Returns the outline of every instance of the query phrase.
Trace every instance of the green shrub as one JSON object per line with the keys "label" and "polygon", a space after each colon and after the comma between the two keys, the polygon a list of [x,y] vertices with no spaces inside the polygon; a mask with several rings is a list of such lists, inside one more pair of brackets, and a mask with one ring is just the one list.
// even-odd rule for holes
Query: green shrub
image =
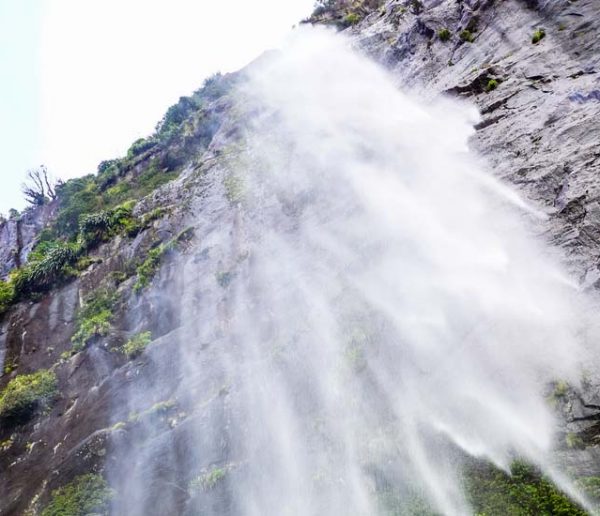
{"label": "green shrub", "polygon": [[545,31],[543,28],[539,28],[533,33],[532,40],[531,40],[533,44],[536,44],[540,42],[546,35]]}
{"label": "green shrub", "polygon": [[15,424],[20,424],[26,422],[33,414],[36,409],[49,403],[57,395],[57,380],[54,372],[47,370],[41,370],[35,373],[27,375],[19,375],[12,379],[0,393],[0,419]]}
{"label": "green shrub", "polygon": [[114,496],[114,492],[100,475],[94,474],[87,474],[75,478],[72,482],[52,492],[52,497],[50,502],[46,508],[41,512],[42,516],[74,516],[109,515],[109,502]]}
{"label": "green shrub", "polygon": [[128,340],[126,344],[122,346],[121,351],[129,358],[134,358],[140,355],[149,344],[151,343],[152,339],[151,332],[147,331],[136,335],[129,340]]}
{"label": "green shrub", "polygon": [[444,42],[448,41],[450,39],[451,35],[450,31],[446,28],[443,28],[439,30],[437,34],[439,39]]}
{"label": "green shrub", "polygon": [[459,33],[459,37],[462,41],[466,42],[471,43],[474,41],[474,36],[470,30],[466,29],[464,30],[463,30]]}
{"label": "green shrub", "polygon": [[156,146],[157,142],[151,138],[147,139],[144,138],[140,138],[133,143],[130,147],[127,152],[127,158],[131,159],[135,157]]}
{"label": "green shrub", "polygon": [[92,338],[97,337],[106,336],[110,330],[115,306],[118,302],[118,293],[102,289],[93,293],[84,304],[77,314],[76,323],[76,330],[71,340],[73,345],[73,350],[78,351],[82,350]]}
{"label": "green shrub", "polygon": [[466,484],[468,497],[476,514],[521,516],[542,515],[583,516],[587,514],[584,510],[560,491],[545,477],[533,467],[521,461],[516,461],[512,464],[510,475],[489,465],[477,465],[468,471],[466,477]]}

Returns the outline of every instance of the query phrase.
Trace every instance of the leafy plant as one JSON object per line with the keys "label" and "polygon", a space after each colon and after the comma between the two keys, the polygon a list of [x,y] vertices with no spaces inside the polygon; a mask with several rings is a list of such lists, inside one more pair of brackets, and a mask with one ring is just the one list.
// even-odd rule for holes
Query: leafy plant
{"label": "leafy plant", "polygon": [[74,516],[109,515],[109,502],[114,496],[114,492],[100,475],[94,474],[87,474],[75,478],[72,482],[52,492],[52,498],[49,504],[42,512],[42,516]]}
{"label": "leafy plant", "polygon": [[539,43],[546,35],[545,31],[543,28],[539,28],[533,33],[532,38],[532,43],[535,44]]}
{"label": "leafy plant", "polygon": [[0,419],[13,424],[21,424],[27,421],[33,414],[38,407],[43,406],[50,402],[57,395],[57,379],[54,372],[47,370],[41,370],[32,374],[24,375],[19,375],[11,380],[0,394]]}
{"label": "leafy plant", "polygon": [[126,344],[122,346],[121,351],[129,358],[134,358],[142,353],[152,340],[151,332],[147,331],[136,335],[128,340]]}

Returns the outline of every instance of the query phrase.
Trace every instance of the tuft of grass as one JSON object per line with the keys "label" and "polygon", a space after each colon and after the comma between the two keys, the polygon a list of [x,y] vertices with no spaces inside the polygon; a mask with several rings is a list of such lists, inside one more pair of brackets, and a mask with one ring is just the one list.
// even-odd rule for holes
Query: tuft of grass
{"label": "tuft of grass", "polygon": [[151,332],[147,331],[147,332],[140,333],[128,340],[126,344],[122,346],[121,350],[129,359],[134,358],[140,355],[149,344],[151,343],[152,339]]}
{"label": "tuft of grass", "polygon": [[531,39],[532,44],[536,44],[540,42],[546,35],[545,31],[543,28],[539,28],[533,33],[532,37],[532,41]]}
{"label": "tuft of grass", "polygon": [[0,394],[0,419],[11,424],[22,424],[29,420],[37,408],[42,407],[51,402],[58,392],[57,388],[58,384],[56,376],[54,372],[47,370],[41,370],[32,374],[24,375],[19,375],[11,380]]}
{"label": "tuft of grass", "polygon": [[446,28],[443,28],[439,30],[437,34],[440,41],[444,42],[448,41],[451,37],[451,35],[450,31]]}
{"label": "tuft of grass", "polygon": [[466,42],[471,43],[474,41],[474,36],[470,30],[466,29],[464,29],[459,33],[459,37],[462,41]]}
{"label": "tuft of grass", "polygon": [[75,478],[72,482],[52,492],[52,497],[50,502],[42,511],[41,516],[64,516],[109,515],[109,502],[114,496],[114,492],[100,475],[94,474],[87,474]]}

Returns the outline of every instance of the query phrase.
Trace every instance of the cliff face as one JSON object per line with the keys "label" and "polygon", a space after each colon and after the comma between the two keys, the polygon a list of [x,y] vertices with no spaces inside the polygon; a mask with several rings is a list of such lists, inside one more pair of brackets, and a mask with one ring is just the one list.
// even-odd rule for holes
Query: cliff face
{"label": "cliff face", "polygon": [[[0,515],[39,514],[50,502],[52,492],[85,474],[103,473],[120,492],[112,506],[116,514],[191,514],[198,510],[223,514],[236,513],[218,480],[243,477],[244,465],[236,463],[236,445],[228,440],[228,430],[242,396],[228,382],[226,367],[216,356],[227,326],[227,287],[245,253],[236,237],[240,230],[236,207],[239,185],[228,169],[229,160],[238,159],[237,109],[227,87],[190,109],[177,121],[179,134],[156,147],[141,150],[128,165],[127,172],[107,188],[129,181],[133,184],[157,167],[171,180],[140,197],[127,216],[136,223],[135,231],[113,229],[85,253],[86,261],[73,273],[34,295],[17,299],[0,318],[0,361],[3,365],[0,389],[21,376],[49,369],[57,375],[55,393],[28,405],[26,415],[0,419]],[[401,1],[334,6],[343,10],[322,20],[342,19],[359,48],[391,70],[400,85],[432,100],[441,93],[464,98],[478,106],[482,116],[471,144],[491,166],[498,177],[518,187],[524,195],[549,215],[539,226],[549,241],[563,249],[567,264],[585,287],[595,288],[600,278],[600,183],[597,179],[600,165],[600,85],[598,81],[600,10],[597,0]],[[576,444],[562,453],[576,475],[599,476],[597,411],[600,397],[593,381],[583,393],[560,392],[558,405],[569,421],[564,430]],[[42,228],[61,219],[58,205],[49,204],[17,221],[9,221],[0,227],[1,276],[24,264]],[[186,353],[203,363],[202,376],[187,379]],[[203,334],[203,322],[223,319],[223,333]],[[204,495],[197,497],[187,490],[192,469]],[[202,457],[193,453],[198,435],[202,435]],[[111,308],[94,310],[85,308],[102,304],[104,298]],[[205,310],[200,314],[191,309],[200,299]],[[190,341],[200,339],[203,345],[190,347]],[[88,328],[84,338],[77,340],[77,334]]]}

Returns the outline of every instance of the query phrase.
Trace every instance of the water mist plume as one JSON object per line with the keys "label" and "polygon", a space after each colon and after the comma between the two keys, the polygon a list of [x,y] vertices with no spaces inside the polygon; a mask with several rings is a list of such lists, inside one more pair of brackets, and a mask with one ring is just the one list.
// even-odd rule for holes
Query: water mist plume
{"label": "water mist plume", "polygon": [[[560,378],[576,382],[586,334],[584,302],[547,247],[533,237],[529,225],[535,211],[508,187],[497,183],[467,148],[476,116],[474,110],[447,100],[425,105],[400,92],[386,72],[352,50],[347,40],[318,29],[298,30],[285,47],[253,64],[237,96],[238,140],[224,149],[212,176],[222,178],[222,187],[207,193],[204,202],[228,223],[214,225],[202,219],[208,262],[218,278],[206,277],[206,266],[191,261],[183,265],[183,315],[193,329],[182,339],[175,360],[182,373],[178,396],[195,392],[204,375],[216,375],[213,385],[226,385],[228,399],[214,429],[200,419],[192,433],[188,462],[205,461],[208,453],[217,445],[227,449],[227,501],[202,505],[202,514],[279,515],[380,515],[379,492],[392,488],[401,498],[422,497],[435,510],[452,516],[472,513],[460,483],[465,456],[481,458],[507,469],[514,457],[523,457],[562,483],[561,469],[551,465],[556,421],[545,399],[549,383]],[[211,351],[200,351],[206,342],[212,342]],[[138,468],[150,462],[138,457]]]}

